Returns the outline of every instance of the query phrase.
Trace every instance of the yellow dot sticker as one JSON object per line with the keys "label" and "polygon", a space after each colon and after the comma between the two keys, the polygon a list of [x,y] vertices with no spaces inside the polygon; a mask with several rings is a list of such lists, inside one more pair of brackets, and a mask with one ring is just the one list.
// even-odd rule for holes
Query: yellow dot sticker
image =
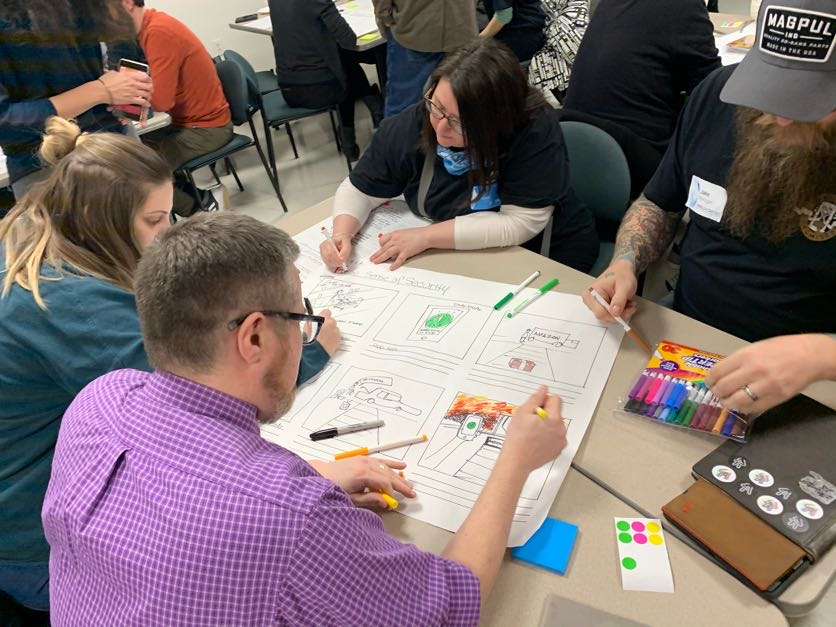
{"label": "yellow dot sticker", "polygon": [[648,522],[646,528],[647,526],[647,531],[651,533],[655,533],[659,531],[660,529],[660,525],[654,522]]}
{"label": "yellow dot sticker", "polygon": [[650,534],[649,537],[649,542],[654,545],[661,545],[663,542],[662,536],[657,534]]}

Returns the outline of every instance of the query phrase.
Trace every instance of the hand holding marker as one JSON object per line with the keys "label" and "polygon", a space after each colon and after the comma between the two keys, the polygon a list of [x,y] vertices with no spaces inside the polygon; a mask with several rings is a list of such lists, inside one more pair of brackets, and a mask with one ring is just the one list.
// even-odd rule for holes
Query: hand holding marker
{"label": "hand holding marker", "polygon": [[[330,243],[334,250],[334,251],[339,259],[340,252],[333,240],[327,228],[323,226],[320,231],[325,238]],[[347,265],[344,260],[341,264],[340,269],[344,272],[348,271]]]}
{"label": "hand holding marker", "polygon": [[590,287],[590,293],[593,298],[602,307],[622,326],[625,331],[642,350],[647,354],[651,356],[653,355],[653,350],[622,317],[613,315],[609,303],[594,289]]}

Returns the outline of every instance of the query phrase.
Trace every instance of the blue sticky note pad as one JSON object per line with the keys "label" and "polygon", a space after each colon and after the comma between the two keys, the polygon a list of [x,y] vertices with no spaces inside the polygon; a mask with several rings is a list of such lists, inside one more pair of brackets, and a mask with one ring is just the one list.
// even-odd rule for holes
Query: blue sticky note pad
{"label": "blue sticky note pad", "polygon": [[551,518],[546,518],[544,522],[534,535],[522,546],[512,549],[512,557],[559,573],[564,574],[570,558],[578,531],[578,526]]}

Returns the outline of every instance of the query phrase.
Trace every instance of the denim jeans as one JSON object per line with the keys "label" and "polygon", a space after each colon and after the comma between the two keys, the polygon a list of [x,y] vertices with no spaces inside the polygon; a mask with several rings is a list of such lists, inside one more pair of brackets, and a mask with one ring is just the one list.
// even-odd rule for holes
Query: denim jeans
{"label": "denim jeans", "polygon": [[396,114],[422,99],[424,85],[432,72],[445,55],[441,52],[421,52],[408,49],[397,43],[391,32],[387,32],[387,79],[384,110],[384,116],[388,117]]}
{"label": "denim jeans", "polygon": [[49,609],[49,592],[48,588],[49,578],[48,562],[16,562],[0,561],[0,590],[22,605],[30,609],[45,611]]}

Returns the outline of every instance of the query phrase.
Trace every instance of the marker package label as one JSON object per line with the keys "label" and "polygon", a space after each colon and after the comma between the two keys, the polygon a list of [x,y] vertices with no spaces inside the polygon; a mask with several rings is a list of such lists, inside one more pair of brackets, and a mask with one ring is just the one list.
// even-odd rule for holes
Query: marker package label
{"label": "marker package label", "polygon": [[724,356],[662,340],[657,346],[653,355],[624,398],[620,399],[620,408],[623,412],[653,420],[661,424],[695,430],[743,442],[747,440],[751,424],[745,415],[723,408],[718,400],[705,385],[705,379],[711,367]]}

